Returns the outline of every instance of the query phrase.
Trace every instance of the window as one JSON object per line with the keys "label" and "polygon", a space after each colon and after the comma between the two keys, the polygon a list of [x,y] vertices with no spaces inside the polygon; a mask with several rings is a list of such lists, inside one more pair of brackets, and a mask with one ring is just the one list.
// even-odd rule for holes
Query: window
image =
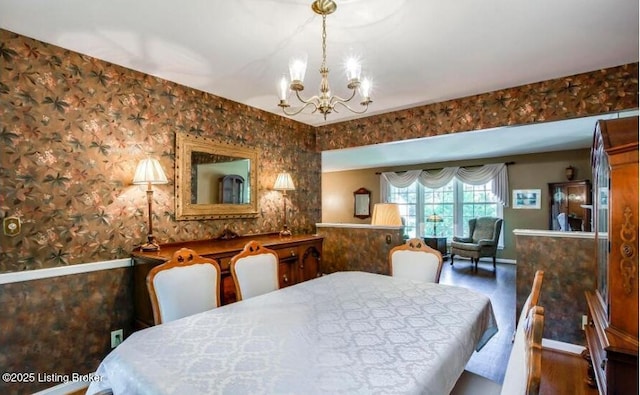
{"label": "window", "polygon": [[[425,188],[417,181],[405,188],[398,188],[388,184],[388,201],[394,203],[398,203],[405,226],[405,233],[410,237],[421,237],[434,235],[434,226],[436,235],[450,240],[454,235],[468,235],[468,221],[473,218],[483,216],[489,216],[502,218],[502,206],[491,191],[493,180],[481,185],[466,184],[453,178],[446,186],[436,189]],[[429,217],[435,213],[442,222],[428,222]],[[502,246],[502,236],[501,234],[500,246]]]}

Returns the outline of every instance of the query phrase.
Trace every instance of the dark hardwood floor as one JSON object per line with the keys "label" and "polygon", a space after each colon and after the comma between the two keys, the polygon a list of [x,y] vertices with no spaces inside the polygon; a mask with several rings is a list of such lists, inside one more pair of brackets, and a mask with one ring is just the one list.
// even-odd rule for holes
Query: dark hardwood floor
{"label": "dark hardwood floor", "polygon": [[461,286],[476,290],[488,296],[491,300],[499,330],[487,344],[479,351],[474,353],[466,367],[469,371],[488,378],[499,383],[503,382],[506,368],[512,345],[512,339],[515,329],[516,319],[515,315],[516,293],[515,281],[516,265],[498,262],[495,272],[491,262],[480,261],[476,273],[470,260],[456,258],[452,267],[449,260],[445,261],[441,274],[440,283]]}

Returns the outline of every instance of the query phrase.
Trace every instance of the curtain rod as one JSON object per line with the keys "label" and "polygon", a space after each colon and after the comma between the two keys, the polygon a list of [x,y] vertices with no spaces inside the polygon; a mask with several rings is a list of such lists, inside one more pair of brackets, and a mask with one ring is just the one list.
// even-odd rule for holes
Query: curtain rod
{"label": "curtain rod", "polygon": [[[438,170],[442,169],[442,167],[441,168],[423,169],[420,170],[424,171]],[[465,168],[484,166],[482,165],[474,165],[470,166],[459,166]],[[504,164],[508,166],[511,165],[515,164],[516,163],[512,161],[510,162],[505,162]],[[410,170],[404,170],[402,171],[397,171],[394,173],[402,173]],[[374,174],[378,175],[382,174],[382,172],[377,172]]]}

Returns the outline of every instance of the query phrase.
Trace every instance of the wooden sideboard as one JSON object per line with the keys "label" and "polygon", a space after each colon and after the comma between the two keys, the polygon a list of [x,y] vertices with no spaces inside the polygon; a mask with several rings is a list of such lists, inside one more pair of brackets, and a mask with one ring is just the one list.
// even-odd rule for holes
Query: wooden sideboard
{"label": "wooden sideboard", "polygon": [[252,240],[258,241],[266,247],[273,250],[278,254],[280,265],[280,284],[281,288],[314,278],[321,274],[320,264],[322,253],[323,236],[313,235],[297,235],[286,237],[281,237],[275,234],[249,235],[227,240],[210,239],[164,244],[160,245],[160,251],[145,252],[137,250],[132,253],[133,265],[134,309],[134,330],[140,329],[154,325],[153,315],[146,282],[147,275],[152,268],[170,259],[174,253],[181,248],[188,248],[194,250],[201,256],[216,260],[221,268],[221,280],[220,295],[222,305],[236,301],[235,288],[230,272],[230,261],[232,257],[241,251],[246,243]]}

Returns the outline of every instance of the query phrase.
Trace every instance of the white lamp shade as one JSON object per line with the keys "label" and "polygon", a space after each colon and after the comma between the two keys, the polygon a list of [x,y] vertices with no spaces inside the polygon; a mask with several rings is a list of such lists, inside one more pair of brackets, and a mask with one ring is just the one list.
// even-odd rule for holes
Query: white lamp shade
{"label": "white lamp shade", "polygon": [[359,91],[360,95],[364,98],[369,98],[371,94],[372,85],[372,81],[368,78],[364,78],[361,82],[360,86],[359,87]]}
{"label": "white lamp shade", "polygon": [[374,205],[374,208],[372,218],[372,225],[385,226],[403,226],[399,208],[398,204],[390,203],[379,203]]}
{"label": "white lamp shade", "polygon": [[289,89],[289,83],[287,80],[286,76],[283,75],[280,81],[279,82],[278,91],[280,100],[286,100],[288,95]]}
{"label": "white lamp shade", "polygon": [[351,57],[346,60],[346,65],[345,65],[347,77],[348,81],[355,80],[360,80],[361,70],[361,65],[357,58]]}
{"label": "white lamp shade", "polygon": [[276,179],[273,189],[282,191],[295,190],[295,186],[294,185],[291,177],[289,173],[285,172],[281,172],[283,173],[279,173]]}
{"label": "white lamp shade", "polygon": [[148,158],[140,161],[137,167],[133,180],[133,184],[167,184],[168,181],[164,172],[158,160],[150,158]]}
{"label": "white lamp shade", "polygon": [[307,54],[300,54],[299,56],[291,58],[289,62],[289,66],[290,78],[292,82],[294,81],[303,82],[305,76],[307,64]]}

